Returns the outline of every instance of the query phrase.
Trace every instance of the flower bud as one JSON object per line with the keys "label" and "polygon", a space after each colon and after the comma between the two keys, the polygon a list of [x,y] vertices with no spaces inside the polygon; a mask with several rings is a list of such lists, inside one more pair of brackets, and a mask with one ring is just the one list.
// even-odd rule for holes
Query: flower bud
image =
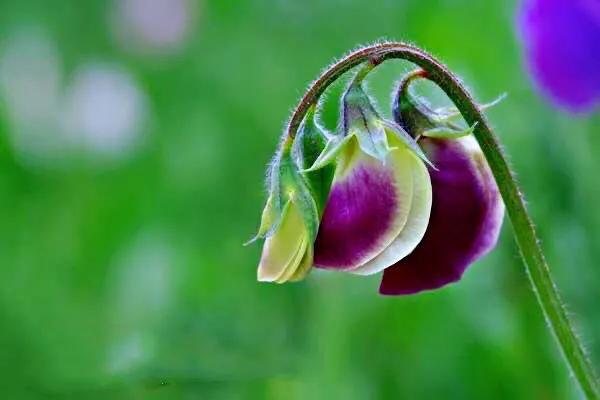
{"label": "flower bud", "polygon": [[394,100],[393,113],[397,123],[407,129],[411,136],[417,138],[419,144],[437,169],[429,168],[433,193],[431,216],[424,237],[411,254],[384,271],[380,292],[389,295],[408,294],[434,289],[459,280],[467,267],[491,250],[496,244],[504,213],[504,208],[493,176],[476,140],[469,134],[473,128],[464,130],[450,122],[447,113],[436,113],[420,100],[408,92],[408,79],[401,84]]}
{"label": "flower bud", "polygon": [[[309,110],[304,120],[299,129],[294,142],[293,153],[300,168],[307,171],[315,162],[324,149],[328,140],[332,135],[328,133],[320,126],[316,123],[315,106],[312,106]],[[331,185],[334,172],[334,168],[331,164],[317,170],[303,172],[316,202],[319,212],[321,216]]]}
{"label": "flower bud", "polygon": [[258,280],[281,283],[291,280],[295,280],[303,278],[313,264],[313,243],[318,227],[318,215],[317,206],[310,189],[297,164],[292,158],[289,147],[285,147],[272,164],[270,171],[270,191],[257,237],[266,237],[261,258],[258,269]]}
{"label": "flower bud", "polygon": [[284,142],[281,150],[272,163],[269,170],[269,195],[263,214],[259,231],[255,239],[261,237],[266,238],[258,270],[258,280],[281,283],[303,279],[313,265],[313,244],[317,233],[320,215],[327,197],[333,176],[333,167],[329,166],[316,171],[304,173],[301,170],[313,164],[318,156],[324,148],[327,134],[314,121],[315,115],[313,106],[304,120],[293,143]]}

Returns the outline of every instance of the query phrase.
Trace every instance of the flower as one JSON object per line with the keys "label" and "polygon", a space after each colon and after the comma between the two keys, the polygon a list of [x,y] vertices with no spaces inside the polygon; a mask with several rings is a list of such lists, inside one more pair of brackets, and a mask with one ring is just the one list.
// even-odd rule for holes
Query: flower
{"label": "flower", "polygon": [[554,103],[568,110],[577,112],[590,111],[600,103],[600,3],[596,0],[524,0],[518,18],[518,24],[527,62],[534,77],[544,93],[549,96]]}
{"label": "flower", "polygon": [[282,283],[288,281],[302,278],[307,270],[312,266],[312,255],[311,230],[316,219],[316,214],[310,216],[311,212],[316,212],[316,206],[305,184],[288,152],[282,153],[280,158],[274,161],[271,176],[272,185],[271,192],[264,210],[259,231],[259,236],[265,235],[266,239],[258,269],[257,277],[259,281]]}
{"label": "flower", "polygon": [[315,264],[318,268],[341,270],[363,275],[378,273],[407,255],[415,248],[425,233],[431,207],[431,184],[425,163],[426,159],[416,142],[397,124],[381,119],[362,86],[362,76],[360,73],[343,96],[342,133],[331,138],[323,152],[309,171],[316,170],[335,162],[335,173],[315,244]]}
{"label": "flower", "polygon": [[320,151],[324,148],[325,135],[321,128],[314,123],[314,107],[301,126],[294,146],[287,142],[271,164],[269,175],[269,196],[262,217],[258,234],[250,242],[260,238],[266,238],[258,269],[257,276],[259,281],[280,283],[303,279],[313,265],[313,244],[318,227],[319,213],[325,200],[332,174],[331,167],[308,174],[302,174],[301,169],[305,168],[315,161]]}
{"label": "flower", "polygon": [[438,288],[460,279],[468,266],[491,250],[496,244],[503,219],[504,207],[492,174],[479,146],[473,137],[469,135],[472,129],[462,130],[451,122],[454,113],[432,111],[418,99],[412,96],[408,90],[409,78],[401,84],[396,96],[393,111],[395,120],[417,138],[419,144],[437,169],[429,168],[433,191],[432,210],[427,229],[423,238],[412,253],[384,271],[379,293],[389,295],[408,294]]}

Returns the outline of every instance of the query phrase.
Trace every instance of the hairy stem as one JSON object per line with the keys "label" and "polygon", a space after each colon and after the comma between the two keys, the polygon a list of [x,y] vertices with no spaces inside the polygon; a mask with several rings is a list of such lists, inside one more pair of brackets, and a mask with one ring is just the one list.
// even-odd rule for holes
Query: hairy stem
{"label": "hairy stem", "polygon": [[460,80],[441,63],[426,52],[414,46],[402,43],[387,42],[365,47],[353,52],[328,68],[309,88],[292,115],[285,134],[288,141],[293,139],[300,124],[309,107],[315,103],[328,86],[350,69],[366,61],[375,66],[388,59],[403,59],[418,65],[424,72],[419,75],[437,84],[456,105],[466,122],[470,125],[476,124],[474,134],[490,166],[502,196],[527,273],[549,327],[556,339],[567,363],[587,399],[600,399],[600,387],[591,364],[572,326],[552,278],[531,219],[526,208],[525,202],[516,180],[503,153],[499,141],[479,107]]}

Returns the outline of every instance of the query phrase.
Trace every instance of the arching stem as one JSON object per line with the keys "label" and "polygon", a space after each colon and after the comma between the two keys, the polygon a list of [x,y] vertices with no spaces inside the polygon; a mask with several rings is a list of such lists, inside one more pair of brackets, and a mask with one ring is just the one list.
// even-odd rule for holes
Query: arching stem
{"label": "arching stem", "polygon": [[327,69],[309,88],[292,115],[285,133],[284,142],[294,138],[299,125],[310,106],[314,104],[327,88],[331,84],[347,71],[366,61],[375,66],[388,59],[403,59],[418,65],[424,72],[419,75],[428,79],[440,87],[453,102],[469,125],[476,124],[474,134],[490,166],[502,196],[526,270],[540,306],[550,329],[557,341],[570,370],[588,399],[600,399],[600,387],[592,366],[586,355],[582,345],[576,335],[560,298],[546,262],[533,224],[526,208],[525,201],[496,136],[479,107],[459,79],[440,62],[424,51],[414,46],[402,43],[386,42],[362,48],[351,53]]}

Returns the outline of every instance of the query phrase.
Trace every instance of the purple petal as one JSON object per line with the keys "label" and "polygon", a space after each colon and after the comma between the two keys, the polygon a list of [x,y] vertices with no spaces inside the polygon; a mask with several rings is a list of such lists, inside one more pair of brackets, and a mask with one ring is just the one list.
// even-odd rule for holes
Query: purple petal
{"label": "purple petal", "polygon": [[541,89],[556,103],[571,111],[588,111],[600,103],[600,2],[596,0],[525,0],[519,18],[520,30],[525,49],[525,54],[530,68]]}
{"label": "purple petal", "polygon": [[467,267],[473,262],[491,250],[496,244],[503,217],[504,208],[495,183],[487,164],[472,136],[456,140],[440,139],[422,139],[421,143],[426,153],[437,167],[437,171],[430,169],[433,192],[432,210],[428,228],[423,239],[412,253],[391,267],[385,270],[379,292],[388,295],[410,294],[441,287],[449,283],[458,281]]}
{"label": "purple petal", "polygon": [[349,166],[344,162],[338,163],[335,179],[323,215],[314,248],[315,253],[314,258],[315,265],[321,268],[344,270],[354,269],[373,258],[387,247],[399,233],[406,222],[412,197],[412,175],[408,156],[393,160],[385,164],[359,151],[355,143],[355,154],[347,158],[351,160]]}
{"label": "purple petal", "polygon": [[413,177],[413,196],[411,200],[411,206],[406,223],[399,234],[395,237],[391,244],[374,258],[357,268],[350,271],[351,273],[361,275],[371,275],[380,272],[394,264],[408,255],[413,251],[423,238],[427,230],[429,221],[432,203],[432,189],[431,182],[427,168],[423,161],[415,155],[412,155],[411,169]]}

